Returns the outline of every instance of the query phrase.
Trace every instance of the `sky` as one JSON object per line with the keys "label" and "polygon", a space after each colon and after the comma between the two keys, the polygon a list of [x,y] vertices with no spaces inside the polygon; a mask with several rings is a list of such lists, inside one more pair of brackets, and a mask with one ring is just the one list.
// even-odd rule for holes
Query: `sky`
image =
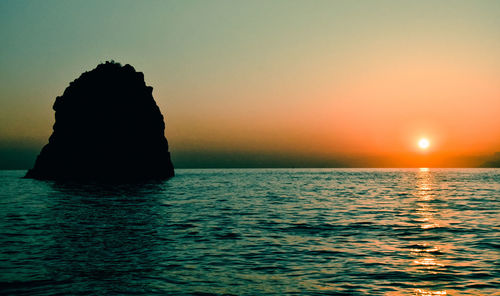
{"label": "sky", "polygon": [[[133,65],[137,71],[144,72],[146,83],[154,88],[153,95],[165,118],[167,135],[175,167],[464,167],[477,166],[500,149],[500,1],[122,1],[43,1],[1,0],[0,8],[0,168],[29,168],[51,133],[54,120],[53,102],[73,80],[107,60]],[[424,150],[417,145],[421,138],[429,139],[430,147]]]}

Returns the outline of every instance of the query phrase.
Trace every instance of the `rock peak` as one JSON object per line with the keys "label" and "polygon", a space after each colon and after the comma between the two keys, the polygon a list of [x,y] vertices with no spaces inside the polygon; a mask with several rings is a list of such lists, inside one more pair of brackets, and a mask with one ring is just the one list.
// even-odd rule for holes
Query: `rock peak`
{"label": "rock peak", "polygon": [[122,65],[112,61],[100,64],[95,69],[84,73],[67,87],[62,96],[57,97],[53,106],[56,120],[48,144],[44,146],[35,163],[34,168],[28,171],[26,177],[40,179],[67,180],[128,181],[169,178],[175,175],[168,148],[168,142],[164,135],[164,119],[152,95],[153,88],[145,84],[143,72],[138,72],[130,65]]}

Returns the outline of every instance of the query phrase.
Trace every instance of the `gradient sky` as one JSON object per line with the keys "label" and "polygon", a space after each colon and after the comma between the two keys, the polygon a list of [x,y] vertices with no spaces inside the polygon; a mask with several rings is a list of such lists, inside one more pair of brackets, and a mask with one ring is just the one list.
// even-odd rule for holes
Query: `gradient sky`
{"label": "gradient sky", "polygon": [[[15,1],[1,0],[0,8],[0,168],[28,167],[50,136],[54,119],[53,102],[75,78],[102,62],[112,59],[123,64],[129,63],[145,74],[146,83],[154,87],[153,94],[166,119],[166,135],[170,144],[174,163],[177,167],[258,166],[370,166],[414,167],[425,166],[473,166],[500,149],[500,1],[61,1]],[[431,145],[427,152],[418,151],[417,142],[422,137],[429,138]]]}

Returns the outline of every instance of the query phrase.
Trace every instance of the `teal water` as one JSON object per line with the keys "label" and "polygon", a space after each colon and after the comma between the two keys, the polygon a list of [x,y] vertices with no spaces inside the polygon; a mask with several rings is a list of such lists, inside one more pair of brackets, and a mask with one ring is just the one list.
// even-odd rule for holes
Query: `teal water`
{"label": "teal water", "polygon": [[0,171],[0,295],[120,295],[124,294],[157,295],[500,295],[500,212],[500,169],[222,169],[218,170],[176,170],[177,176],[165,182],[117,186],[61,184],[20,178],[25,171]]}

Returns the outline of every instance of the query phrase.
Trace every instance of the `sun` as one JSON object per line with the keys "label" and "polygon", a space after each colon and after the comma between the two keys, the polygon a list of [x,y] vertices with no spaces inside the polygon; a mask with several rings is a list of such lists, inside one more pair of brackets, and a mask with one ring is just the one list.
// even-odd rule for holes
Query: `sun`
{"label": "sun", "polygon": [[430,146],[430,143],[428,139],[424,138],[423,138],[419,140],[418,145],[420,148],[425,150],[426,149]]}

